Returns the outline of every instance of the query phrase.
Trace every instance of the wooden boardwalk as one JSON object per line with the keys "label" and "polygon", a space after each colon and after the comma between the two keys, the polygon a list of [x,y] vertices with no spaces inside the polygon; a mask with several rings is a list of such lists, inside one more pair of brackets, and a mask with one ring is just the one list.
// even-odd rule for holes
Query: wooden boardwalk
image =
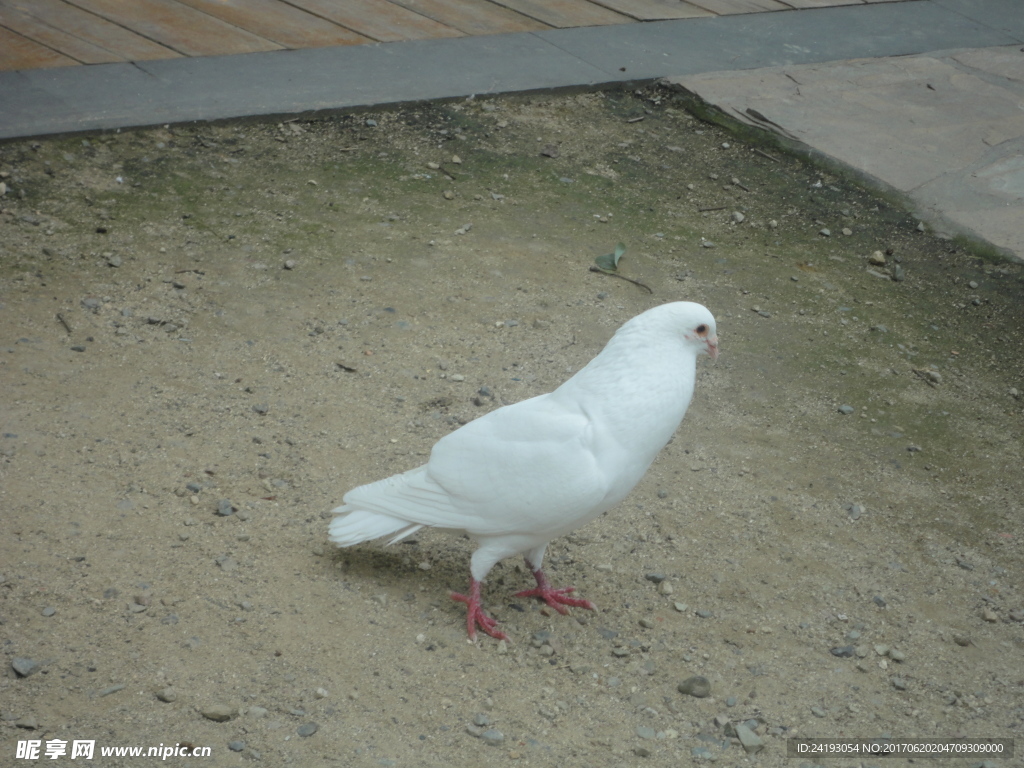
{"label": "wooden boardwalk", "polygon": [[482,35],[747,13],[773,12],[900,0],[0,0],[0,70],[17,70],[184,57],[193,57],[420,39]]}

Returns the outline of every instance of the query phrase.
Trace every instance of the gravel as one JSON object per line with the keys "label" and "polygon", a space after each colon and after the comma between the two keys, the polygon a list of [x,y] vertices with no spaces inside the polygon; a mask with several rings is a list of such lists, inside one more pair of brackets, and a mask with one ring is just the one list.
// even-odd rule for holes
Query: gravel
{"label": "gravel", "polygon": [[[3,477],[5,535],[0,538],[6,655],[43,666],[26,678],[10,670],[1,702],[5,719],[37,717],[35,733],[127,733],[122,743],[174,743],[247,746],[231,759],[273,765],[462,765],[468,746],[486,762],[581,765],[690,765],[695,751],[722,764],[782,768],[787,734],[1009,733],[1024,702],[1012,674],[1024,611],[1016,538],[1024,489],[1016,447],[1023,432],[1021,266],[989,261],[926,233],[895,206],[779,152],[776,163],[688,114],[668,91],[548,94],[420,104],[358,116],[335,114],[288,123],[207,123],[0,144],[0,178],[17,189],[0,204],[4,378]],[[556,586],[573,585],[601,609],[561,616],[513,593],[534,584],[515,557],[499,563],[484,586],[484,602],[513,640],[466,642],[464,609],[446,595],[466,587],[469,541],[425,530],[400,543],[335,550],[325,539],[325,517],[348,489],[422,464],[435,441],[479,412],[546,392],[587,362],[626,317],[674,297],[700,299],[717,313],[722,356],[702,361],[688,419],[629,499],[548,548],[545,565]],[[654,291],[587,269],[620,241],[629,247],[618,270]],[[765,743],[750,756],[713,721],[723,711]],[[494,750],[464,731],[483,712],[505,740]],[[243,706],[243,715],[219,723],[201,714],[206,702]],[[706,699],[676,690],[689,675],[713,682]],[[21,216],[55,220],[51,236]],[[296,734],[308,720],[323,725],[310,739]],[[828,649],[848,644],[854,657],[837,659]],[[913,370],[942,371],[936,387]],[[441,160],[456,180],[423,166]],[[112,173],[126,173],[133,184],[108,185]],[[559,158],[537,156],[556,141]],[[865,507],[854,521],[843,505]]]}

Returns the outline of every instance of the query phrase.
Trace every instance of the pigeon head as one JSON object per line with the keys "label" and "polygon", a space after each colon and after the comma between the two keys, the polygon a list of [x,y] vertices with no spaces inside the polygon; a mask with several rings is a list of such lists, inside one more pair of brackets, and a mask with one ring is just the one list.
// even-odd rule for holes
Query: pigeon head
{"label": "pigeon head", "polygon": [[719,353],[718,340],[713,316],[705,310],[708,318],[699,322],[688,330],[685,335],[686,340],[698,347],[698,354],[708,354],[713,360],[717,359]]}
{"label": "pigeon head", "polygon": [[719,349],[715,318],[707,308],[694,302],[674,302],[659,306],[643,314],[641,318],[648,316],[656,324],[680,334],[697,355],[708,354],[713,359],[717,358]]}

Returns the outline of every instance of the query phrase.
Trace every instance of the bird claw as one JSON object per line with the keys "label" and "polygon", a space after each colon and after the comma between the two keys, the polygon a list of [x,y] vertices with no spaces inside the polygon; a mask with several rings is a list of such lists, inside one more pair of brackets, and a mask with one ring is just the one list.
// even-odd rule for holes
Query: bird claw
{"label": "bird claw", "polygon": [[536,588],[515,593],[515,597],[536,597],[545,601],[548,605],[563,615],[567,615],[568,611],[564,606],[579,607],[596,611],[596,605],[590,601],[582,598],[569,597],[568,595],[576,590],[571,586],[559,588],[555,588],[551,586],[542,570],[538,569],[533,572],[538,585]]}
{"label": "bird claw", "polygon": [[467,604],[467,632],[470,639],[475,642],[477,638],[477,626],[487,634],[499,640],[509,641],[508,636],[497,628],[498,621],[485,614],[480,604],[479,582],[471,584],[471,591],[469,595],[450,592],[451,599]]}

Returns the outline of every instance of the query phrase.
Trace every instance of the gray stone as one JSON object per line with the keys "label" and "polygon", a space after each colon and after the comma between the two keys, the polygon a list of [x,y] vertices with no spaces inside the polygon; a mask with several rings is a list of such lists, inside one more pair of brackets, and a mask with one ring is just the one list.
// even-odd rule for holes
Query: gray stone
{"label": "gray stone", "polygon": [[234,511],[234,507],[229,499],[220,499],[217,504],[216,514],[220,516],[230,516]]}
{"label": "gray stone", "polygon": [[38,662],[24,657],[16,657],[12,659],[11,666],[19,677],[28,677],[41,669],[42,665]]}
{"label": "gray stone", "polygon": [[761,750],[765,746],[762,740],[747,724],[737,724],[735,728],[736,735],[745,751],[749,754],[755,753]]}
{"label": "gray stone", "polygon": [[854,645],[846,645],[844,646],[830,648],[830,652],[835,656],[841,658],[850,658],[854,656],[856,652]]}
{"label": "gray stone", "polygon": [[494,729],[489,729],[480,734],[481,739],[486,745],[498,747],[503,743],[505,738],[503,733],[501,731]]}
{"label": "gray stone", "polygon": [[841,413],[845,415],[849,415],[854,413],[856,409],[852,406],[844,404],[839,406],[837,410]]}
{"label": "gray stone", "polygon": [[656,736],[656,732],[654,728],[647,726],[638,726],[635,731],[637,736],[642,739],[654,739]]}
{"label": "gray stone", "polygon": [[297,734],[301,737],[307,737],[311,736],[317,732],[319,728],[318,724],[314,722],[308,722],[298,727]]}
{"label": "gray stone", "polygon": [[235,752],[242,752],[245,748],[245,742],[238,740],[233,740],[227,744],[229,750]]}
{"label": "gray stone", "polygon": [[680,693],[698,698],[704,698],[710,695],[711,691],[711,685],[707,678],[700,676],[692,676],[678,684],[677,688]]}
{"label": "gray stone", "polygon": [[233,707],[227,704],[221,703],[216,703],[205,707],[201,710],[201,714],[208,719],[217,722],[224,722],[230,720],[237,714],[237,710]]}

